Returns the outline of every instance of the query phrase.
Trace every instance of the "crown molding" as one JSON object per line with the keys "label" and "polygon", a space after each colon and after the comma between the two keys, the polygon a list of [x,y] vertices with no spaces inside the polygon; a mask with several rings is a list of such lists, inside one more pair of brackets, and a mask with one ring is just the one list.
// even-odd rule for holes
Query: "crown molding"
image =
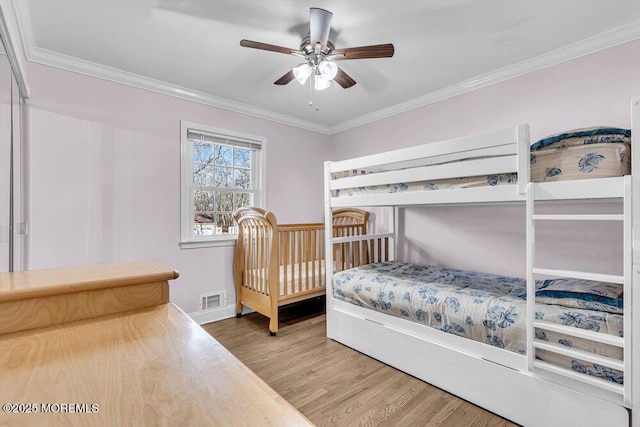
{"label": "crown molding", "polygon": [[597,35],[524,61],[519,62],[455,84],[439,90],[373,112],[341,123],[329,128],[329,135],[337,133],[393,116],[469,92],[518,77],[539,70],[629,42],[640,39],[640,20]]}
{"label": "crown molding", "polygon": [[[0,4],[0,6],[5,6],[0,9],[0,37],[3,41],[4,51],[7,56],[14,76],[19,89],[20,95],[23,99],[28,99],[29,95],[29,89],[25,76],[24,66],[16,51],[15,46],[16,41],[12,35],[15,33],[15,28],[11,28],[7,20],[11,18],[5,15],[8,14],[12,14],[14,10],[10,10],[12,5],[8,7],[7,4]],[[18,33],[18,39],[21,37]]]}
{"label": "crown molding", "polygon": [[33,62],[54,67],[97,78],[191,101],[214,107],[313,131],[324,134],[328,134],[328,127],[322,125],[235,101],[219,97],[203,92],[172,84],[162,81],[127,72],[114,68],[72,57],[40,48],[28,47],[27,52],[27,59]]}
{"label": "crown molding", "polygon": [[25,2],[13,0],[19,27],[19,31],[27,60],[54,67],[187,100],[324,134],[330,135],[364,125],[498,83],[555,65],[635,40],[640,39],[640,21],[633,22],[555,50],[449,86],[332,126],[328,126],[263,109],[187,88],[64,55],[36,47],[28,9]]}

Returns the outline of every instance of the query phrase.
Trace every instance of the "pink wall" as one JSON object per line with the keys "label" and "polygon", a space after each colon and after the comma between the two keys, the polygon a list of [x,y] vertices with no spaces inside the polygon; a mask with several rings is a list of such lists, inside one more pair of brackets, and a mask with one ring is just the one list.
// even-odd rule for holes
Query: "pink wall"
{"label": "pink wall", "polygon": [[[267,140],[267,209],[275,211],[280,222],[321,222],[323,217],[322,179],[323,159],[328,157],[327,136],[285,125],[36,64],[28,63],[31,97],[28,103],[28,127],[30,135],[30,236],[31,240],[30,267],[34,269],[155,258],[180,271],[182,276],[171,285],[171,299],[186,312],[198,311],[198,294],[226,289],[229,305],[235,301],[232,273],[233,247],[180,250],[178,243],[180,236],[180,120],[264,136]],[[303,204],[289,195],[296,191],[303,191],[310,196]]]}
{"label": "pink wall", "polygon": [[[172,286],[171,299],[187,312],[195,312],[200,293],[226,289],[230,304],[234,299],[232,272],[233,247],[180,250],[179,245],[179,219],[180,119],[267,137],[268,150],[267,208],[276,212],[280,222],[322,221],[322,159],[335,160],[529,123],[533,140],[556,131],[599,124],[629,127],[629,99],[640,94],[640,40],[350,130],[328,136],[32,63],[27,68],[31,90],[28,112],[30,155],[30,222],[31,268],[38,268],[155,258],[181,271],[181,276]],[[412,208],[401,212],[406,237],[400,241],[400,254],[403,259],[505,274],[524,275],[524,207],[512,205],[495,207],[472,206],[460,207]],[[573,263],[581,264],[585,255],[603,252],[601,271],[614,273],[618,265],[615,241],[606,234],[615,230],[593,233],[589,244],[574,244],[571,238],[548,244],[540,258],[551,263],[557,250],[573,253]],[[302,203],[289,196],[302,189],[311,196]],[[604,211],[619,209],[613,205],[600,205]],[[574,229],[573,235],[584,235],[586,230]],[[543,232],[552,236],[558,231],[550,229]]]}
{"label": "pink wall", "polygon": [[[336,160],[515,126],[523,122],[530,125],[532,142],[549,134],[575,128],[598,125],[630,127],[630,98],[640,95],[640,40],[626,44],[471,92],[331,136],[332,159]],[[400,213],[406,237],[400,240],[399,258],[453,267],[521,276],[525,275],[525,228],[523,205],[502,206],[433,207],[404,209]],[[559,252],[568,258],[571,265],[605,273],[620,273],[619,246],[609,233],[620,234],[621,230],[608,225],[596,229],[573,228],[565,238],[550,240],[559,230],[548,229],[541,232],[549,238],[539,256],[541,265],[548,266],[557,262]],[[586,265],[584,259],[597,253],[602,256]],[[617,205],[600,205],[599,209],[607,211],[618,209]]]}

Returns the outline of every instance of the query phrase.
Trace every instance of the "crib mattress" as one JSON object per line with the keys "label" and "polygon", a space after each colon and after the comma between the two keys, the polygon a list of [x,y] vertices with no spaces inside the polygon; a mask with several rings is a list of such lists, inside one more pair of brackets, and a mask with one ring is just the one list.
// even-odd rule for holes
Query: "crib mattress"
{"label": "crib mattress", "polygon": [[[508,277],[399,262],[384,262],[359,267],[337,273],[333,277],[333,296],[341,300],[428,326],[436,329],[524,355],[526,351],[526,283],[524,279]],[[623,316],[619,314],[548,304],[537,303],[535,315],[538,319],[622,337],[623,329]],[[622,384],[622,373],[608,368],[538,350],[535,357],[554,364],[616,382]],[[619,348],[609,346],[549,332],[537,331],[536,338],[620,359],[623,355]]]}
{"label": "crib mattress", "polygon": [[[279,282],[280,296],[289,295],[324,287],[325,267],[324,260],[316,260],[293,264],[283,265],[279,266],[279,274],[278,278]],[[258,269],[246,270],[244,273],[248,279],[248,287],[252,287],[253,283],[267,283],[267,269],[262,268]],[[269,292],[266,288],[263,292]]]}
{"label": "crib mattress", "polygon": [[[622,176],[630,173],[630,146],[625,143],[602,143],[596,144],[552,147],[531,152],[530,156],[531,170],[531,182],[563,181]],[[513,173],[492,175],[455,178],[451,179],[414,182],[352,188],[337,191],[337,196],[350,196],[368,194],[394,193],[409,191],[429,191],[450,189],[482,187],[513,184],[517,183],[518,179],[517,174]]]}
{"label": "crib mattress", "polygon": [[325,265],[324,260],[317,260],[313,261],[303,262],[299,264],[285,265],[280,266],[279,278],[280,286],[280,296],[298,293],[303,291],[317,288],[324,285],[325,269]]}

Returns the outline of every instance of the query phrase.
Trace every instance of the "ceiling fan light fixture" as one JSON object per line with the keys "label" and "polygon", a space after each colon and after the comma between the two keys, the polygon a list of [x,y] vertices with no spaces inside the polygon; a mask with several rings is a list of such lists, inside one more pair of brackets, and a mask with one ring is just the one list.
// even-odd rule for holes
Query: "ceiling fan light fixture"
{"label": "ceiling fan light fixture", "polygon": [[295,79],[301,84],[305,84],[305,83],[310,76],[313,70],[312,69],[309,65],[308,63],[304,63],[292,69]]}
{"label": "ceiling fan light fixture", "polygon": [[[310,92],[315,86],[315,90],[323,90],[329,87],[332,80],[345,89],[351,88],[357,82],[341,68],[336,65],[334,61],[393,57],[395,49],[392,43],[335,49],[335,45],[329,38],[333,14],[327,10],[312,7],[309,11],[309,34],[300,41],[299,50],[245,39],[240,40],[240,46],[250,48],[296,56],[306,62],[291,69],[273,83],[277,86],[288,85],[294,78],[302,85],[309,81]],[[309,79],[314,74],[314,87]]]}
{"label": "ceiling fan light fixture", "polygon": [[322,60],[318,66],[319,71],[322,77],[327,80],[333,80],[337,74],[338,70],[337,66],[334,62],[326,60]]}
{"label": "ceiling fan light fixture", "polygon": [[321,74],[315,74],[315,82],[314,86],[315,90],[319,90],[318,91],[327,89],[330,85],[330,81],[322,76]]}

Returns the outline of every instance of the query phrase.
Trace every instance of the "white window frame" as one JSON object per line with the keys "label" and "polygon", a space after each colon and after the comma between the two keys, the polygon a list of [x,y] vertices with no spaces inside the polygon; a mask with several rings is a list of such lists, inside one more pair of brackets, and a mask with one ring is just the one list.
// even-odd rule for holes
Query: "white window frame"
{"label": "white window frame", "polygon": [[266,204],[266,141],[265,137],[213,127],[181,120],[181,195],[180,199],[181,207],[181,231],[180,246],[183,249],[205,247],[225,246],[236,245],[237,234],[206,235],[200,236],[193,235],[193,220],[194,216],[193,207],[193,144],[188,138],[188,131],[202,132],[220,138],[246,142],[260,145],[260,150],[255,152],[252,158],[252,185],[254,192],[253,206],[264,208]]}

